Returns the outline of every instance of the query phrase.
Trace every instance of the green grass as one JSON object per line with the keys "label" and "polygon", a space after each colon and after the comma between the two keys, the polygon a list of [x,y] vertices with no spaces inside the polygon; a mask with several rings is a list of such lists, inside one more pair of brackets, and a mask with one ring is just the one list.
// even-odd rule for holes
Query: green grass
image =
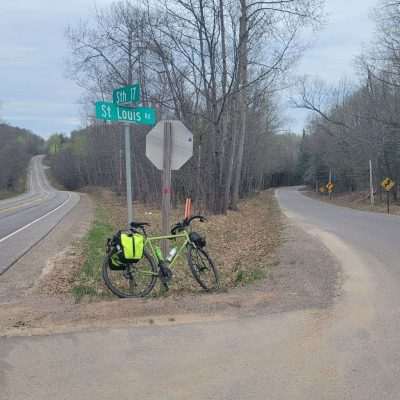
{"label": "green grass", "polygon": [[245,270],[240,268],[240,266],[236,266],[237,270],[234,282],[236,286],[240,286],[249,284],[254,283],[260,280],[267,278],[271,272],[271,265],[260,264],[254,266],[251,268]]}
{"label": "green grass", "polygon": [[80,272],[72,289],[72,293],[76,302],[81,301],[83,297],[87,296],[91,297],[96,296],[107,296],[108,292],[103,287],[101,272],[103,259],[105,252],[105,240],[115,232],[107,217],[107,210],[98,206],[95,214],[95,219],[93,224],[83,241],[85,260],[84,264]]}

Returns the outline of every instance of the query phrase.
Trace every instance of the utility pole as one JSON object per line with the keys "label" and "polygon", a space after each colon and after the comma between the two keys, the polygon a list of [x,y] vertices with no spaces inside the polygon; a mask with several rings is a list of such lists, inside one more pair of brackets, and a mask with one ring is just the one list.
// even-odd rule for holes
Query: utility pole
{"label": "utility pole", "polygon": [[128,226],[133,220],[132,196],[132,189],[131,166],[131,157],[130,134],[130,130],[129,125],[127,122],[124,126],[125,138],[125,154],[126,176],[127,201],[128,215]]}
{"label": "utility pole", "polygon": [[373,207],[375,203],[374,196],[373,178],[372,161],[373,160],[369,160],[369,164],[370,178],[370,196],[371,206]]}

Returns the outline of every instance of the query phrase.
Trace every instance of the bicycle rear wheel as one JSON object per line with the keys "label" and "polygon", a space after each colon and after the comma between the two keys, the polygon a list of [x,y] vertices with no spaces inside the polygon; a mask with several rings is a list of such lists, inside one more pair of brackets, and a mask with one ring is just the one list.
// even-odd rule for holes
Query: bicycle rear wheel
{"label": "bicycle rear wheel", "polygon": [[124,266],[120,270],[116,270],[111,267],[110,258],[110,253],[105,258],[103,264],[103,278],[106,285],[112,293],[121,298],[144,297],[148,295],[154,287],[158,276],[156,267],[150,255],[145,251],[142,259],[136,263],[128,264]]}
{"label": "bicycle rear wheel", "polygon": [[213,262],[205,250],[189,245],[187,256],[189,266],[191,270],[192,274],[195,279],[204,290],[209,291],[215,290],[219,289],[220,285],[218,272]]}

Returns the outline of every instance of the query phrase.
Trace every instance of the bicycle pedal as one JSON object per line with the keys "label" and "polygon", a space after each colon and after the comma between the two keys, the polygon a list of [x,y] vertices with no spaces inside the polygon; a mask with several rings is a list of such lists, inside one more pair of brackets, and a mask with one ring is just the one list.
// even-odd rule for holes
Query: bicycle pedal
{"label": "bicycle pedal", "polygon": [[159,277],[162,283],[165,285],[172,280],[172,273],[171,269],[168,266],[161,264],[159,266]]}

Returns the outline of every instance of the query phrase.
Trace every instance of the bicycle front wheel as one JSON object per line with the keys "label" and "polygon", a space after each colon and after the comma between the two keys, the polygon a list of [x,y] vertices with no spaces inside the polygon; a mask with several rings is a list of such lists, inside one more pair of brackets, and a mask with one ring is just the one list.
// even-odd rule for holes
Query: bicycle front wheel
{"label": "bicycle front wheel", "polygon": [[213,262],[205,250],[191,246],[189,246],[187,257],[189,266],[191,270],[192,274],[195,279],[204,290],[208,291],[217,290],[220,286],[219,277],[218,272]]}
{"label": "bicycle front wheel", "polygon": [[110,255],[107,255],[104,260],[103,267],[103,278],[106,285],[115,295],[121,298],[144,297],[148,295],[154,287],[158,276],[157,269],[151,256],[145,251],[142,259],[135,263],[126,264],[118,270],[114,270],[110,262]]}

